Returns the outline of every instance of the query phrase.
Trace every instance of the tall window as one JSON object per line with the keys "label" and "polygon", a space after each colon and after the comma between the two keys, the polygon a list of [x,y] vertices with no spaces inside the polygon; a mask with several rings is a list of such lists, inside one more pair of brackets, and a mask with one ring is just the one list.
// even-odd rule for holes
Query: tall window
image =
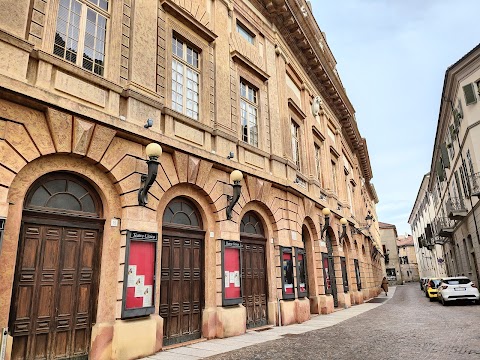
{"label": "tall window", "polygon": [[315,144],[314,146],[315,146],[314,150],[315,152],[315,163],[316,173],[317,177],[321,184],[321,150],[319,145]]}
{"label": "tall window", "polygon": [[237,31],[243,38],[249,42],[249,43],[254,44],[254,36],[247,28],[237,21],[236,27]]}
{"label": "tall window", "polygon": [[300,130],[299,125],[292,120],[291,123],[291,130],[293,159],[299,170],[301,165],[300,156],[300,149],[299,147],[300,141],[299,135],[300,137]]}
{"label": "tall window", "polygon": [[242,140],[254,146],[258,147],[258,127],[257,123],[258,111],[258,107],[257,90],[252,87],[242,80],[240,82],[240,102],[241,116],[242,136]]}
{"label": "tall window", "polygon": [[337,188],[337,166],[336,162],[332,161],[331,160],[332,168],[332,181],[333,191],[336,193],[338,193]]}
{"label": "tall window", "polygon": [[102,76],[104,75],[105,57],[106,26],[108,13],[108,0],[89,0],[85,2],[81,2],[76,0],[60,0],[57,19],[54,47],[53,53],[89,71]]}
{"label": "tall window", "polygon": [[172,42],[172,51],[173,55],[172,62],[172,109],[184,114],[198,121],[199,115],[199,53],[175,35],[173,35]]}

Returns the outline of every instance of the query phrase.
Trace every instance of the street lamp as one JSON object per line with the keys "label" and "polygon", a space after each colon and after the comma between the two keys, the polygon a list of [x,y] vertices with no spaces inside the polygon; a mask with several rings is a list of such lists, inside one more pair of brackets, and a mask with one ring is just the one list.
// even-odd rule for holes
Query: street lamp
{"label": "street lamp", "polygon": [[160,145],[156,143],[151,143],[146,146],[146,155],[148,156],[149,160],[146,161],[148,165],[148,174],[141,174],[141,183],[138,195],[138,201],[140,206],[146,206],[148,202],[148,192],[155,180],[157,175],[158,167],[159,163],[158,159],[162,153],[162,149]]}
{"label": "street lamp", "polygon": [[346,238],[347,236],[346,230],[348,221],[347,219],[343,217],[343,218],[340,219],[340,223],[342,226],[342,233],[339,237],[339,240],[341,244],[342,239]]}
{"label": "street lamp", "polygon": [[230,175],[230,181],[234,183],[233,184],[229,184],[232,186],[233,190],[233,195],[227,195],[227,202],[226,215],[228,220],[231,220],[232,216],[232,212],[233,208],[238,201],[241,193],[241,185],[240,183],[243,178],[243,176],[242,172],[238,170],[234,170]]}
{"label": "street lamp", "polygon": [[365,218],[365,220],[367,223],[367,225],[363,227],[357,228],[353,227],[352,232],[351,230],[352,235],[355,234],[361,234],[361,231],[366,230],[368,230],[371,226],[374,221],[375,223],[375,220],[369,210],[369,212]]}
{"label": "street lamp", "polygon": [[326,208],[322,209],[322,214],[324,215],[325,219],[325,223],[321,231],[321,238],[323,238],[323,235],[324,233],[327,229],[329,227],[330,217],[331,212],[329,208]]}

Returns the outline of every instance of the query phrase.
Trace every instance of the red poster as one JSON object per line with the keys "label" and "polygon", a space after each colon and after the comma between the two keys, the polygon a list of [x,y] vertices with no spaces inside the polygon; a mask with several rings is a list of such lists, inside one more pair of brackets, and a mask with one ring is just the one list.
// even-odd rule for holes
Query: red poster
{"label": "red poster", "polygon": [[329,273],[329,266],[328,258],[324,258],[323,261],[324,272],[326,280],[327,289],[330,289],[331,287],[331,283]]}
{"label": "red poster", "polygon": [[225,299],[233,299],[241,297],[240,270],[240,249],[236,248],[230,248],[226,247],[224,250],[224,277]]}
{"label": "red poster", "polygon": [[155,254],[155,242],[137,241],[131,241],[130,244],[128,264],[128,277],[123,281],[127,281],[127,286],[125,306],[126,309],[139,308],[153,306],[154,290],[153,286],[154,282]]}

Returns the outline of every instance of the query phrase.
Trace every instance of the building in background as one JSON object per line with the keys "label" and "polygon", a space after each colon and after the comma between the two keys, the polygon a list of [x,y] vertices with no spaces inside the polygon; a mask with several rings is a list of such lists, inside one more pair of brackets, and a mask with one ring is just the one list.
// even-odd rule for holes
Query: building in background
{"label": "building in background", "polygon": [[464,275],[470,277],[476,284],[480,278],[480,250],[479,237],[480,215],[479,207],[480,185],[480,119],[480,44],[446,70],[440,106],[428,186],[432,199],[433,215],[425,225],[420,225],[414,219],[413,226],[422,226],[433,229],[431,233],[425,233],[427,245],[442,244],[447,275]]}
{"label": "building in background", "polygon": [[408,220],[411,227],[418,266],[419,277],[443,277],[447,275],[447,267],[443,250],[443,246],[435,241],[432,231],[432,225],[434,217],[434,203],[432,193],[427,191],[430,175],[428,172],[423,178],[416,199],[415,203]]}
{"label": "building in background", "polygon": [[[367,214],[376,219],[376,196],[366,140],[360,135],[352,106],[336,70],[336,61],[306,1],[97,0],[18,0],[9,2],[0,14],[0,214],[6,224],[0,251],[0,328],[8,328],[7,358],[50,358],[131,359],[150,355],[168,345],[204,338],[208,339],[235,336],[258,326],[304,322],[313,314],[328,313],[357,304],[378,294],[382,270],[378,221],[367,227]],[[340,218],[347,220],[344,233]]]}
{"label": "building in background", "polygon": [[398,258],[399,256],[400,269],[402,277],[403,282],[410,282],[419,280],[419,276],[417,260],[413,239],[412,235],[405,235],[397,238]]}
{"label": "building in background", "polygon": [[395,225],[382,222],[379,222],[379,229],[382,247],[385,258],[384,257],[386,275],[388,280],[391,285],[399,285],[403,283],[401,270],[400,269],[400,264],[397,243],[398,234]]}

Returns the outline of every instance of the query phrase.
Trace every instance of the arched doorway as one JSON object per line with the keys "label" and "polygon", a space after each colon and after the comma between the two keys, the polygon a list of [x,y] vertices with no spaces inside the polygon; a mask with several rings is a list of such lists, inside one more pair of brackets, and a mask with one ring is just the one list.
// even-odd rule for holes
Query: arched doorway
{"label": "arched doorway", "polygon": [[202,314],[204,303],[204,240],[205,236],[200,215],[195,205],[185,198],[180,197],[172,200],[167,206],[163,215],[160,299],[159,313],[164,320],[163,344],[165,346],[201,338]]}
{"label": "arched doorway", "polygon": [[101,234],[103,226],[101,201],[96,191],[84,180],[77,176],[63,172],[44,175],[34,183],[27,193],[24,205],[12,300],[10,311],[10,333],[13,337],[12,359],[20,359],[87,358],[90,346],[91,327],[96,317],[101,245]]}
{"label": "arched doorway", "polygon": [[266,240],[262,225],[255,213],[251,212],[247,212],[242,219],[240,225],[240,231],[242,255],[242,275],[243,297],[243,304],[246,309],[246,328],[252,328],[266,325],[268,321],[267,314],[267,291],[266,268]]}

